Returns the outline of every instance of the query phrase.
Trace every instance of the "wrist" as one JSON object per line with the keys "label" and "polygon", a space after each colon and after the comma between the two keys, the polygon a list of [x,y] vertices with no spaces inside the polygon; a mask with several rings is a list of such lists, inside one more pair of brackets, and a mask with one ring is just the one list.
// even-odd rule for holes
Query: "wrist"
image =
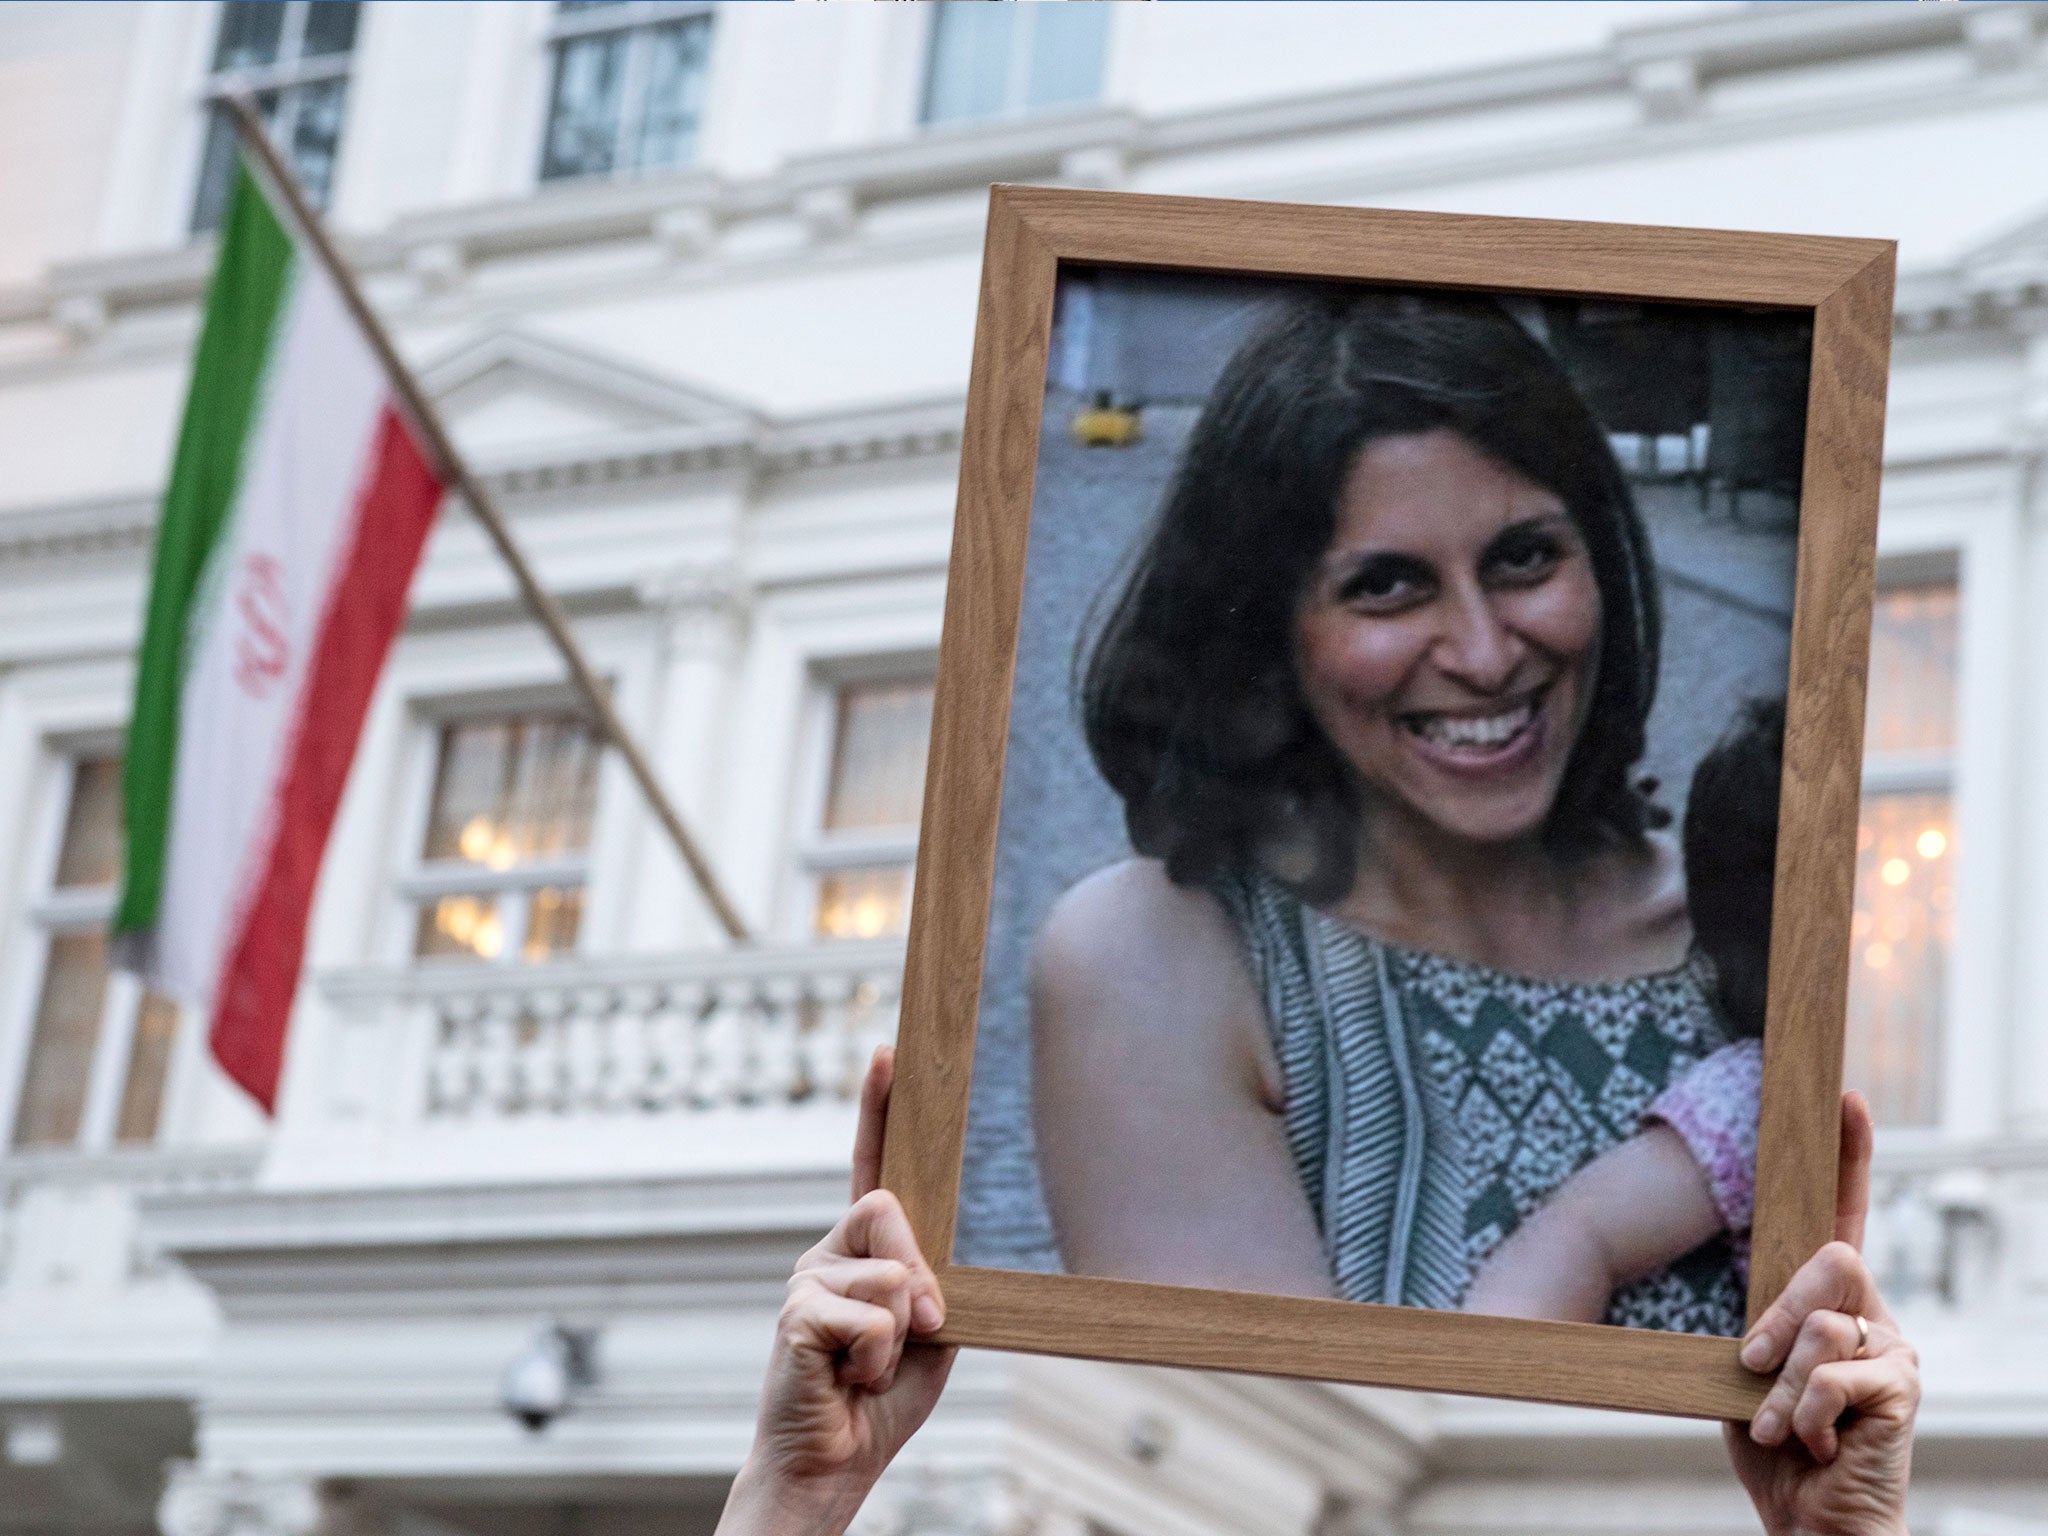
{"label": "wrist", "polygon": [[736,1475],[715,1536],[841,1536],[865,1502],[874,1480],[852,1472],[824,1479],[794,1478],[750,1454]]}

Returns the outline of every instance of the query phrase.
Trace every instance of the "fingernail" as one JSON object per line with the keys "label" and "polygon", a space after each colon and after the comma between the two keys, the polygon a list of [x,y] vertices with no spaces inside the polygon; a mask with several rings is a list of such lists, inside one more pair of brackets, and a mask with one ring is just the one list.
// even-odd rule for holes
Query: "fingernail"
{"label": "fingernail", "polygon": [[937,1301],[929,1295],[922,1295],[913,1303],[912,1320],[914,1328],[921,1333],[934,1331],[940,1327],[943,1321],[943,1313]]}
{"label": "fingernail", "polygon": [[1774,1354],[1774,1347],[1771,1335],[1764,1333],[1754,1335],[1742,1345],[1739,1357],[1743,1366],[1752,1371],[1760,1372],[1769,1368]]}
{"label": "fingernail", "polygon": [[1782,1423],[1782,1414],[1776,1408],[1766,1408],[1758,1413],[1751,1426],[1751,1439],[1758,1444],[1775,1444],[1781,1435]]}

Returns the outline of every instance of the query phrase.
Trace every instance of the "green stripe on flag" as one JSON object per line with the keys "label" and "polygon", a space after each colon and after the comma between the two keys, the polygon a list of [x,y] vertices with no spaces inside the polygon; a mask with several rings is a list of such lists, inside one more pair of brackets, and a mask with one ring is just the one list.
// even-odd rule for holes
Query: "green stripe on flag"
{"label": "green stripe on flag", "polygon": [[148,599],[135,702],[126,747],[124,791],[128,866],[114,930],[134,933],[154,926],[159,900],[177,746],[178,712],[191,606],[209,556],[228,519],[240,483],[244,451],[293,257],[292,241],[245,165],[240,168],[229,199],[175,459],[157,534],[152,588]]}

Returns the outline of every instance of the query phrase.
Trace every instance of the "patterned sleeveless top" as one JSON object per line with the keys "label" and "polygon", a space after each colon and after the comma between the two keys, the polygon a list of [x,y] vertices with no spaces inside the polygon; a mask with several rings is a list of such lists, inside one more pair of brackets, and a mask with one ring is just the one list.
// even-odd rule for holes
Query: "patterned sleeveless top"
{"label": "patterned sleeveless top", "polygon": [[[1613,982],[1562,982],[1521,977],[1375,940],[1308,906],[1267,877],[1235,875],[1214,888],[1242,935],[1285,1080],[1285,1127],[1298,1172],[1320,1225],[1339,1294],[1352,1300],[1455,1309],[1481,1260],[1575,1171],[1637,1130],[1644,1111],[1674,1077],[1727,1042],[1708,998],[1712,972],[1699,956],[1670,972]],[[1604,1320],[1616,1325],[1734,1336],[1743,1329],[1745,1296],[1731,1240],[1723,1233],[1671,1265],[1616,1291]]]}

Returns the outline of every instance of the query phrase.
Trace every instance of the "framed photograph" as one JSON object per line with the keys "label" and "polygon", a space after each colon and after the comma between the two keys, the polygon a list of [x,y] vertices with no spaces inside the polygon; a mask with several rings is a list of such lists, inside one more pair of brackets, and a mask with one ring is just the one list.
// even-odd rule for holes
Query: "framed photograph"
{"label": "framed photograph", "polygon": [[1872,241],[996,187],[991,202],[885,1167],[949,1296],[948,1340],[978,1346],[1743,1419],[1766,1387],[1736,1363],[1739,1333],[1831,1233],[1860,751],[1895,247]]}

